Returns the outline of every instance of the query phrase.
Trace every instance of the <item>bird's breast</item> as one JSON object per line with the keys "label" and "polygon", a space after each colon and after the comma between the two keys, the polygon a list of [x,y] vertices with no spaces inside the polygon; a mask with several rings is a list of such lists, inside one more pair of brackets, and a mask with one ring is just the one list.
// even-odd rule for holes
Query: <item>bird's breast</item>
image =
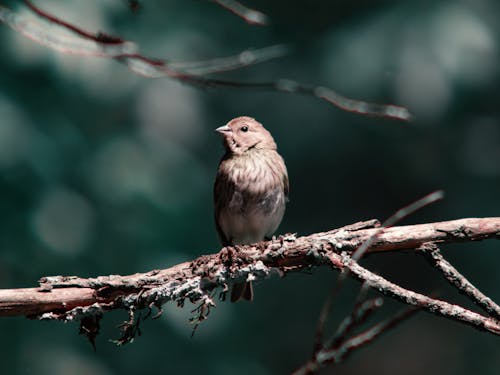
{"label": "bird's breast", "polygon": [[[277,159],[268,154],[261,155],[257,154],[247,158],[241,157],[230,161],[229,165],[221,165],[222,168],[227,167],[223,181],[226,186],[219,186],[218,198],[216,195],[216,208],[218,205],[218,223],[225,236],[234,244],[254,243],[272,235],[279,225],[284,214],[286,201],[283,179],[283,174],[287,172],[281,158],[276,152]],[[226,197],[221,196],[223,192],[227,192]]]}

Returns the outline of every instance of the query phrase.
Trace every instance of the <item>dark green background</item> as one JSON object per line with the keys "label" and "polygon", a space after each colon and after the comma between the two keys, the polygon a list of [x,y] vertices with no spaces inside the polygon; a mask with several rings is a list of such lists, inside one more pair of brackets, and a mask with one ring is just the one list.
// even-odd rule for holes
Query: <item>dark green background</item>
{"label": "dark green background", "polygon": [[[89,276],[132,273],[169,266],[219,249],[212,220],[212,185],[216,167],[223,150],[213,129],[240,115],[254,116],[272,132],[286,161],[290,176],[291,200],[279,232],[314,233],[369,218],[383,219],[399,208],[436,189],[445,190],[447,198],[409,217],[404,224],[472,217],[499,216],[500,208],[500,43],[500,6],[496,0],[430,1],[246,1],[270,16],[272,23],[266,28],[253,27],[209,1],[145,1],[141,12],[134,16],[121,1],[43,1],[43,7],[89,30],[103,30],[137,42],[145,55],[177,61],[207,59],[279,43],[288,43],[292,52],[282,59],[230,73],[223,77],[252,82],[284,78],[330,87],[351,98],[407,105],[416,116],[412,123],[366,117],[344,112],[314,98],[276,93],[195,89],[167,79],[151,80],[134,75],[122,65],[109,60],[62,55],[35,44],[2,25],[0,29],[0,288],[33,287],[40,276],[58,274]],[[142,323],[142,336],[129,346],[116,347],[107,340],[118,336],[117,325],[127,317],[124,311],[106,314],[95,354],[85,338],[77,335],[78,325],[31,321],[23,318],[0,318],[0,374],[286,374],[309,358],[318,311],[337,274],[317,269],[311,274],[296,274],[258,284],[254,303],[220,303],[191,339],[189,305],[183,310],[168,304],[161,319]],[[342,366],[321,373],[354,374],[495,374],[500,366],[500,339],[459,324],[422,313],[374,343],[352,355]],[[438,290],[444,298],[471,306],[415,253],[375,255],[363,262],[370,268],[407,287],[426,293]],[[489,296],[500,301],[499,243],[489,242],[447,246],[444,252],[448,259]],[[349,282],[336,303],[329,330],[350,310],[357,285]],[[402,306],[390,301],[377,317],[381,319]]]}

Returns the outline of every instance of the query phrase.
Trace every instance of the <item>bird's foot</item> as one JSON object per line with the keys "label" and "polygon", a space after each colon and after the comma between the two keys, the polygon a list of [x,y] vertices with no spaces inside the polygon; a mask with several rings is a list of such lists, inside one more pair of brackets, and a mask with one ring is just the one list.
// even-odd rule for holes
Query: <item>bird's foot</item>
{"label": "bird's foot", "polygon": [[219,258],[222,263],[226,266],[228,266],[232,264],[235,256],[235,249],[231,246],[227,246],[223,248],[222,248],[219,253]]}

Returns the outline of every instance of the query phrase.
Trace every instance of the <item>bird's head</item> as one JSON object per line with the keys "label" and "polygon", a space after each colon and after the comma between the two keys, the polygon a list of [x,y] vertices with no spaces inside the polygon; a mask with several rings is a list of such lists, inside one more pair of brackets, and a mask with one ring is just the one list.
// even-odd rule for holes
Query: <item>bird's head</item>
{"label": "bird's head", "polygon": [[227,124],[216,129],[222,136],[224,145],[227,151],[232,154],[242,154],[252,149],[263,149],[276,150],[277,147],[271,134],[261,124],[251,117],[243,116],[230,120]]}

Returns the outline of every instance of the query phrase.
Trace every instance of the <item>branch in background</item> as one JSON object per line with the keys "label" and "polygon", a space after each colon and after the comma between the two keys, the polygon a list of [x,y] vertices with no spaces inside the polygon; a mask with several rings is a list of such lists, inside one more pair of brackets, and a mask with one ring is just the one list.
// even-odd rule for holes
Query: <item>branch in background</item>
{"label": "branch in background", "polygon": [[[28,0],[24,0],[24,2],[31,11],[41,18],[47,20],[49,23],[61,26],[62,28],[67,30],[84,39],[92,40],[98,43],[106,45],[122,45],[126,43],[122,38],[113,36],[100,32],[95,35],[91,33],[69,23],[35,6],[32,2]],[[24,29],[20,24],[18,32]],[[14,20],[15,18],[14,14],[13,16]]]}
{"label": "branch in background", "polygon": [[306,95],[325,101],[343,110],[364,115],[384,117],[407,121],[412,118],[407,108],[401,106],[370,103],[345,97],[328,88],[300,83],[293,80],[285,79],[259,83],[230,81],[212,78],[206,75],[234,70],[279,57],[283,55],[283,47],[270,47],[259,50],[251,50],[242,52],[238,56],[211,60],[197,63],[195,69],[192,64],[172,63],[165,60],[148,57],[137,52],[137,48],[134,43],[103,33],[91,33],[58,18],[49,13],[42,10],[29,1],[25,0],[26,5],[37,15],[36,19],[14,12],[0,5],[0,21],[6,24],[16,31],[39,44],[63,53],[114,59],[123,63],[135,73],[150,78],[162,78],[167,77],[188,84],[205,88],[219,88],[243,90],[259,90]]}
{"label": "branch in background", "polygon": [[[62,53],[86,56],[113,57],[136,52],[136,48],[134,43],[114,37],[101,37],[102,34],[94,35],[49,15],[45,18],[45,13],[36,13],[40,19],[38,19],[14,12],[7,8],[0,5],[0,21],[11,27],[14,30],[37,43]],[[44,17],[47,23],[37,22]],[[58,25],[52,29],[48,26]]]}
{"label": "branch in background", "polygon": [[[275,275],[281,275],[325,265],[338,270],[348,269],[351,276],[388,296],[421,309],[474,327],[480,330],[500,335],[500,322],[494,318],[485,316],[455,305],[405,289],[364,268],[349,255],[379,231],[377,220],[370,220],[330,231],[301,237],[287,235],[253,245],[223,248],[219,253],[199,257],[193,261],[179,264],[170,268],[125,276],[112,275],[86,279],[72,276],[57,276],[41,278],[39,288],[0,290],[0,316],[26,315],[33,318],[66,321],[81,321],[84,317],[97,316],[114,309],[125,309],[132,313],[144,308],[161,310],[162,305],[170,301],[182,306],[186,300],[198,304],[197,317],[199,321],[203,320],[215,305],[214,296],[217,291],[227,291],[231,284],[249,279],[261,281]],[[500,217],[494,218],[477,218],[386,228],[368,248],[367,252],[395,251],[415,249],[428,242],[442,243],[471,241],[500,238]],[[126,327],[133,327],[132,321]],[[138,330],[128,329],[133,333]]]}
{"label": "branch in background", "polygon": [[[215,3],[239,17],[248,23],[252,25],[264,26],[268,24],[269,21],[267,16],[261,12],[247,7],[241,3],[237,1],[233,0],[209,0]],[[142,5],[138,0],[125,0],[127,3],[127,5],[132,12],[137,12],[141,9]]]}
{"label": "branch in background", "polygon": [[240,69],[249,66],[265,62],[270,60],[279,58],[286,55],[288,51],[287,45],[273,45],[275,46],[266,47],[259,49],[250,49],[233,56],[211,59],[212,60],[189,62],[170,62],[169,64],[172,69],[178,71],[182,71],[189,74],[199,76],[206,75]]}
{"label": "branch in background", "polygon": [[[130,68],[137,73],[152,78],[166,77],[170,74],[169,70],[162,69],[162,67],[172,67],[172,72],[185,69],[184,73],[191,74],[207,74],[238,69],[283,56],[286,52],[286,48],[282,45],[244,51],[235,56],[215,59],[193,63],[168,63],[164,60],[150,58],[136,53],[137,49],[136,44],[118,37],[100,32],[94,34],[58,18],[40,9],[29,1],[25,0],[26,5],[39,17],[35,18],[22,14],[14,12],[0,5],[0,20],[16,31],[37,43],[66,54],[73,54],[86,56],[111,58],[131,64]],[[149,70],[145,67],[140,70],[141,63],[149,66]],[[133,69],[137,64],[138,68]]]}
{"label": "branch in background", "polygon": [[262,26],[267,25],[269,21],[267,16],[261,12],[253,9],[248,8],[239,2],[234,0],[210,0],[228,10],[232,13],[246,21],[249,24]]}

